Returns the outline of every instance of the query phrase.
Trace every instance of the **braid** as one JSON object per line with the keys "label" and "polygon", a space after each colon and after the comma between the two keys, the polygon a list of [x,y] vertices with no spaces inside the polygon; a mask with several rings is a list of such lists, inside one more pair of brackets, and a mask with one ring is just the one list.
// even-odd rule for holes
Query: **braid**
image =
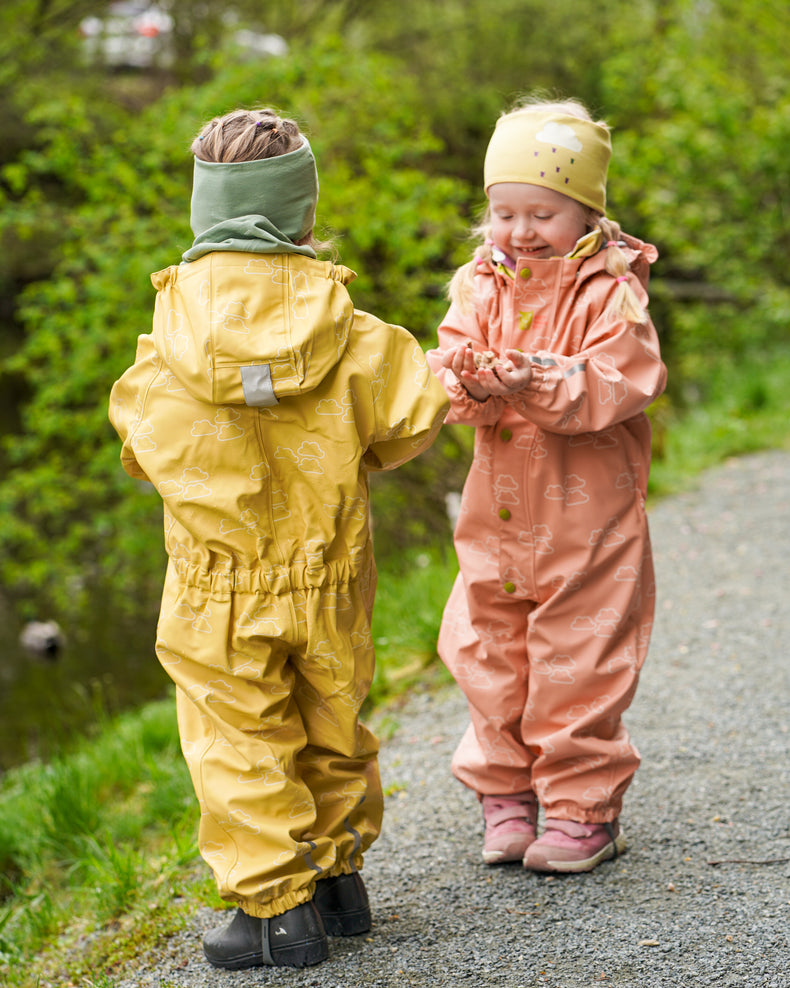
{"label": "braid", "polygon": [[604,216],[597,218],[597,223],[604,237],[606,244],[605,270],[618,281],[614,296],[607,310],[610,319],[624,319],[631,323],[643,323],[646,319],[646,314],[628,280],[629,263],[620,245],[620,228],[618,224]]}

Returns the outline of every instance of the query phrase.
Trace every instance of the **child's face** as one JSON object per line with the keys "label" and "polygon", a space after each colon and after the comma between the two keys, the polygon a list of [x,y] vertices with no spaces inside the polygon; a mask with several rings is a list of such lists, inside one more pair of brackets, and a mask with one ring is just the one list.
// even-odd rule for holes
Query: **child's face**
{"label": "child's face", "polygon": [[558,192],[535,185],[514,182],[495,184],[488,189],[491,221],[491,236],[495,246],[512,258],[547,258],[565,255],[571,251],[580,237],[586,233],[589,210],[574,200]]}

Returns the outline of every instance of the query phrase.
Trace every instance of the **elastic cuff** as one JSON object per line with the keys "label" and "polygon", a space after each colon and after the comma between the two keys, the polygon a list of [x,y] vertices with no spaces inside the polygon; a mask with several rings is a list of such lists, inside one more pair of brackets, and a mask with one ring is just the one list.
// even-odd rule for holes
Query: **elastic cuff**
{"label": "elastic cuff", "polygon": [[357,867],[346,861],[343,865],[331,869],[317,877],[316,885],[326,879],[355,873],[356,872],[361,872],[361,867]]}
{"label": "elastic cuff", "polygon": [[304,903],[308,902],[313,898],[314,890],[314,881],[308,887],[287,893],[276,899],[266,903],[260,903],[253,900],[237,901],[240,908],[248,915],[263,919],[271,918],[282,914]]}
{"label": "elastic cuff", "polygon": [[478,399],[470,393],[466,387],[460,380],[455,380],[460,393],[459,396],[462,400],[466,400],[472,402],[477,405],[483,404],[487,402],[492,395],[486,395],[486,397],[482,399]]}
{"label": "elastic cuff", "polygon": [[547,367],[535,361],[531,361],[531,368],[532,372],[529,382],[524,390],[528,392],[541,392],[557,387],[561,377],[556,367]]}
{"label": "elastic cuff", "polygon": [[622,808],[621,804],[595,807],[582,807],[566,801],[543,807],[545,817],[552,819],[565,820],[585,824],[599,824],[612,823],[619,818]]}

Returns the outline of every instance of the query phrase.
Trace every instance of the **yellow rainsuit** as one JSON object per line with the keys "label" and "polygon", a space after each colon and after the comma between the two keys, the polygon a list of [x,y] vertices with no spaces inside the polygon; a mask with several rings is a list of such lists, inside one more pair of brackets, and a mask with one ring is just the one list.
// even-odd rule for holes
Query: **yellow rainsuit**
{"label": "yellow rainsuit", "polygon": [[431,444],[447,411],[446,396],[411,334],[354,309],[345,285],[355,276],[348,269],[297,254],[264,254],[214,251],[189,264],[170,267],[151,278],[158,291],[152,334],[139,337],[136,362],[113,387],[109,417],[123,440],[122,463],[129,475],[152,482],[163,499],[168,566],[156,643],[157,656],[177,686],[177,706],[182,745],[201,808],[199,849],[215,874],[222,896],[256,917],[276,916],[311,898],[316,878],[354,871],[381,828],[382,803],[375,738],[357,719],[372,677],[374,660],[370,623],[376,577],[370,537],[367,471],[395,468]]}

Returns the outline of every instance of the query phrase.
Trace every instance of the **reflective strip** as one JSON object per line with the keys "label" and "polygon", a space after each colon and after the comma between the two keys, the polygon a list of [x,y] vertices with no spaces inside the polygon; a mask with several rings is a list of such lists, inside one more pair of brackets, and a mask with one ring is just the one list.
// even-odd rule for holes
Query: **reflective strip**
{"label": "reflective strip", "polygon": [[[568,378],[576,374],[586,370],[586,362],[583,361],[568,368],[563,374],[563,378]],[[529,356],[532,362],[544,367],[554,367],[559,366],[557,362],[550,358],[542,358],[535,356]]]}
{"label": "reflective strip", "polygon": [[312,853],[316,848],[317,846],[315,842],[311,840],[306,840],[310,847],[309,851],[304,852],[303,857],[306,864],[312,869],[317,872],[319,876],[323,873],[324,869],[316,864],[315,863],[312,858]]}
{"label": "reflective strip", "polygon": [[266,407],[278,404],[278,400],[274,392],[269,363],[242,367],[240,369],[243,391],[246,404],[252,407]]}
{"label": "reflective strip", "polygon": [[[361,836],[357,830],[350,824],[348,816],[343,821],[344,828],[354,839],[354,843],[351,854],[347,857],[353,873],[358,870],[354,859],[361,845]],[[361,806],[365,801],[366,796],[362,796],[358,805]]]}

